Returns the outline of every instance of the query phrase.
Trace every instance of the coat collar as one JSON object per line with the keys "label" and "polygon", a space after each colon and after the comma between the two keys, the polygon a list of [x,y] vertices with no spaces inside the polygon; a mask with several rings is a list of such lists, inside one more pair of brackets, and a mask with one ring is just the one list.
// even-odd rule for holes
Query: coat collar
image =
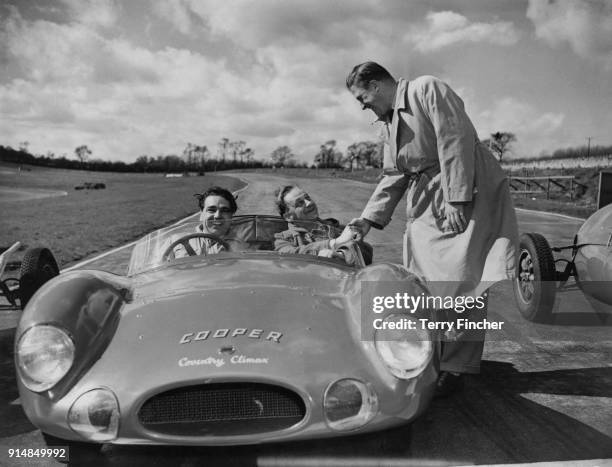
{"label": "coat collar", "polygon": [[399,169],[397,157],[397,149],[398,127],[401,113],[406,112],[410,112],[410,109],[407,97],[407,90],[409,82],[405,79],[399,77],[394,103],[393,117],[390,125],[389,140],[389,144],[392,161],[395,169]]}
{"label": "coat collar", "polygon": [[394,106],[394,110],[410,110],[409,102],[408,101],[407,94],[408,80],[403,78],[399,78],[395,97]]}

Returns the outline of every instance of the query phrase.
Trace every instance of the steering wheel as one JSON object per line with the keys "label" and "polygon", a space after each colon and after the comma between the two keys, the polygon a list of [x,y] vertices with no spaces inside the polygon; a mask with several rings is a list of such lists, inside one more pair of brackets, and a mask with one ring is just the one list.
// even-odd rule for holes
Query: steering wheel
{"label": "steering wheel", "polygon": [[[168,246],[162,255],[162,262],[175,258],[174,248],[179,245],[182,245],[189,256],[196,256],[198,255],[188,241],[195,238],[200,238],[212,240],[214,244],[218,244],[225,248],[225,250],[229,250],[230,246],[226,241],[214,235],[206,233],[193,233],[179,238]],[[206,248],[202,248],[201,255],[207,255]]]}

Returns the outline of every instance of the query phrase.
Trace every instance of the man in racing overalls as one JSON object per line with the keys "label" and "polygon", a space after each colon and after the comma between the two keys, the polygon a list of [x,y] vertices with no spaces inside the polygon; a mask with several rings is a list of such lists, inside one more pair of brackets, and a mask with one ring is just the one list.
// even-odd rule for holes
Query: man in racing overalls
{"label": "man in racing overalls", "polygon": [[[353,262],[344,256],[347,252],[346,246],[353,241],[353,234],[349,227],[343,229],[338,220],[333,218],[323,219],[319,218],[318,208],[316,204],[306,192],[299,187],[291,185],[287,185],[278,189],[275,195],[277,207],[280,215],[288,221],[288,230],[275,234],[274,250],[284,253],[301,254],[309,254],[327,257],[340,257],[350,263]],[[371,264],[373,254],[371,245],[364,242],[357,242],[360,248],[366,264]]]}
{"label": "man in racing overalls", "polygon": [[[201,223],[196,229],[196,233],[209,234],[222,240],[229,244],[231,250],[235,250],[246,249],[246,245],[242,242],[232,239],[226,238],[231,226],[231,221],[235,212],[237,211],[237,203],[232,193],[225,189],[217,186],[213,186],[201,194],[194,195],[198,200],[198,205],[201,211],[200,218]],[[225,246],[219,242],[209,238],[200,237],[188,240],[190,246],[194,252],[188,252],[183,244],[177,245],[174,249],[175,258],[183,257],[191,255],[214,254],[227,250]]]}

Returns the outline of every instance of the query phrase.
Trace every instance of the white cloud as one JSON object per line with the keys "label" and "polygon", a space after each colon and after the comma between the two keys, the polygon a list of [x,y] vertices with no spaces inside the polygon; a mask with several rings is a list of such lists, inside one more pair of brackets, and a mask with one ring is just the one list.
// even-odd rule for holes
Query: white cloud
{"label": "white cloud", "polygon": [[352,1],[349,8],[345,2],[322,0],[296,1],[272,0],[190,0],[191,9],[206,22],[214,33],[228,36],[241,45],[248,48],[254,48],[272,45],[284,46],[299,43],[324,44],[329,47],[340,48],[358,47],[360,32],[368,23],[368,18],[385,8],[375,0]]}
{"label": "white cloud", "polygon": [[612,3],[608,0],[559,0],[552,2],[545,0],[530,0],[526,16],[534,23],[536,35],[555,47],[567,41],[575,53],[583,57],[601,59],[612,65]]}
{"label": "white cloud", "polygon": [[450,46],[467,43],[475,43],[484,42],[496,45],[507,46],[516,44],[519,39],[519,33],[511,22],[470,22],[465,16],[451,11],[442,11],[440,12],[429,12],[426,16],[426,26],[410,31],[406,36],[407,40],[412,41],[419,52],[433,52]]}
{"label": "white cloud", "polygon": [[192,35],[194,31],[194,24],[191,18],[191,12],[189,4],[186,0],[155,0],[153,3],[153,13],[157,15],[159,18],[169,22],[180,32],[185,35]]}
{"label": "white cloud", "polygon": [[[517,75],[530,78],[529,69],[509,68],[507,81],[492,91],[489,71],[461,62],[468,71],[456,66],[463,57],[441,61],[438,55],[415,51],[438,51],[453,44],[490,43],[504,45],[517,42],[520,36],[511,22],[472,20],[472,13],[443,11],[426,14],[432,3],[400,0],[303,1],[267,0],[178,0],[121,4],[121,12],[112,1],[87,3],[65,0],[71,9],[42,15],[10,8],[8,17],[0,20],[0,58],[4,66],[0,71],[0,144],[14,144],[27,139],[35,152],[71,153],[77,145],[88,144],[97,158],[131,160],[139,155],[180,154],[187,141],[208,145],[213,154],[221,137],[244,141],[263,159],[277,146],[286,145],[308,163],[324,141],[335,139],[343,152],[351,142],[376,139],[377,128],[369,125],[375,118],[371,112],[364,112],[344,87],[344,77],[353,65],[373,58],[395,74],[409,77],[429,72],[450,80],[466,99],[469,113],[483,123],[479,132],[514,131],[521,144],[541,146],[560,136],[564,114],[535,110],[548,107],[535,102],[524,103],[511,99],[494,101],[488,114],[472,104],[499,97],[499,89],[512,96]],[[541,82],[550,75],[534,77]],[[567,110],[568,120],[576,117]]]}
{"label": "white cloud", "polygon": [[558,147],[563,144],[563,124],[566,116],[562,113],[547,112],[542,113],[529,103],[523,102],[511,97],[506,97],[495,101],[490,109],[477,113],[474,122],[480,134],[481,139],[487,139],[491,133],[500,131],[514,133],[518,139],[514,146],[514,155],[519,156],[534,156],[545,150]]}
{"label": "white cloud", "polygon": [[[133,45],[125,39],[109,38],[79,23],[59,24],[46,21],[28,21],[17,15],[3,25],[5,41],[1,47],[11,66],[20,68],[25,79],[10,81],[0,84],[0,104],[3,126],[11,126],[11,132],[2,131],[4,144],[12,144],[11,139],[29,140],[33,151],[41,153],[51,150],[59,154],[72,152],[77,145],[88,144],[98,158],[132,160],[139,154],[179,153],[188,140],[214,147],[221,137],[244,140],[257,151],[257,157],[266,157],[274,147],[290,142],[295,153],[313,156],[305,148],[342,135],[335,125],[343,116],[329,87],[319,85],[321,80],[331,74],[330,85],[338,86],[346,70],[338,65],[336,58],[310,45],[287,50],[273,46],[260,49],[261,60],[273,66],[255,65],[236,73],[229,70],[224,59],[214,60],[194,51],[167,47],[156,51]],[[351,114],[359,113],[355,105]]]}
{"label": "white cloud", "polygon": [[120,9],[115,0],[61,0],[68,8],[73,19],[78,22],[88,26],[109,28],[115,25],[119,17]]}

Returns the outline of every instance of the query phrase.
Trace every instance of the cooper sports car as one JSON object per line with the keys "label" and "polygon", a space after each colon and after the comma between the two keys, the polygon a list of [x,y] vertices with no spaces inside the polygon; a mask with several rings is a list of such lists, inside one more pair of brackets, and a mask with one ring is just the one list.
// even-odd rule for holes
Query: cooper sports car
{"label": "cooper sports car", "polygon": [[[604,319],[612,307],[612,204],[600,208],[586,220],[575,236],[572,245],[551,248],[545,237],[537,233],[525,233],[521,235],[517,276],[514,283],[515,298],[520,312],[527,320],[543,323],[554,323],[554,306],[557,292],[572,288],[574,282],[568,282],[571,277],[597,312],[601,312]],[[568,252],[570,256],[554,258],[553,253]]]}
{"label": "cooper sports car", "polygon": [[[422,294],[424,286],[403,267],[386,262],[365,266],[358,244],[351,245],[342,258],[280,253],[273,250],[274,234],[288,229],[286,221],[277,216],[234,216],[229,236],[248,246],[240,251],[232,251],[231,241],[196,232],[197,224],[188,222],[148,234],[134,246],[126,276],[95,270],[77,270],[61,273],[44,283],[28,301],[16,332],[15,355],[21,404],[30,421],[41,430],[50,444],[84,442],[98,447],[103,443],[128,444],[218,445],[247,444],[328,437],[383,429],[411,421],[426,408],[433,394],[437,373],[437,349],[430,331],[416,329],[392,335],[361,325],[361,282],[406,281],[407,293]],[[197,236],[229,246],[218,254],[196,255],[191,247],[183,258],[172,253],[177,245],[187,246]]]}

